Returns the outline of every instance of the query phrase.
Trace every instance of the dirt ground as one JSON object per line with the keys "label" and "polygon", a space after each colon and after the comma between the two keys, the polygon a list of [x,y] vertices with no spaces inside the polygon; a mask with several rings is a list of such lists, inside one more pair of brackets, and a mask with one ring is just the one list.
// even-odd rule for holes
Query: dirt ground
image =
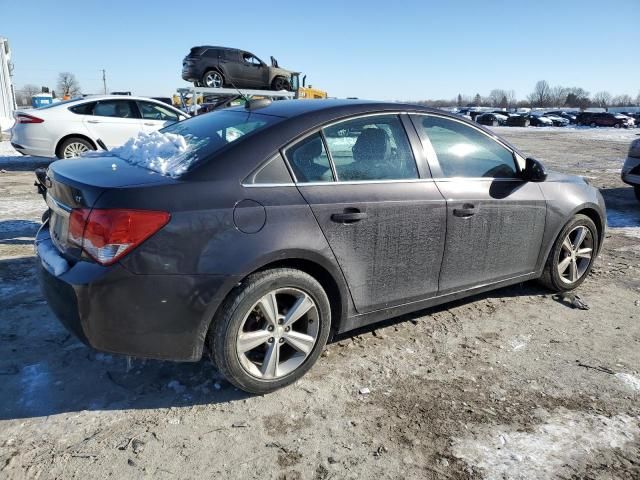
{"label": "dirt ground", "polygon": [[299,383],[267,396],[247,396],[223,381],[209,363],[187,364],[134,360],[98,353],[80,344],[57,323],[40,294],[35,279],[32,241],[44,204],[34,193],[32,169],[43,161],[16,157],[5,141],[0,152],[0,344],[0,478],[142,478],[165,479],[218,478],[338,479],[347,478],[476,479],[640,479],[640,206],[618,175],[634,132],[598,133],[576,130],[502,128],[498,132],[551,169],[587,176],[602,192],[608,204],[609,229],[603,251],[594,270],[578,292],[590,310],[574,310],[532,281],[384,323],[330,343],[315,368]]}

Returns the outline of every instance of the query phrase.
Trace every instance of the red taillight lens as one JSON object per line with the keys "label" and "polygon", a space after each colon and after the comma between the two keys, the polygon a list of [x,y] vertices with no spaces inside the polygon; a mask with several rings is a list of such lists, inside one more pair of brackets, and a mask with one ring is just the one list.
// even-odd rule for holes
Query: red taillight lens
{"label": "red taillight lens", "polygon": [[69,224],[69,241],[78,245],[97,262],[103,265],[109,265],[114,263],[127,253],[136,247],[168,223],[170,216],[168,212],[141,210],[115,209],[74,209],[71,214]]}
{"label": "red taillight lens", "polygon": [[16,121],[17,123],[28,124],[43,123],[44,121],[43,119],[30,115],[21,113],[16,116]]}

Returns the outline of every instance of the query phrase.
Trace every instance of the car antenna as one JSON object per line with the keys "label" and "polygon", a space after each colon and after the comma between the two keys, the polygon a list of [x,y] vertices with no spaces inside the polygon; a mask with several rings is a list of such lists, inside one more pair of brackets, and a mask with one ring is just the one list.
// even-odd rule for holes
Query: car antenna
{"label": "car antenna", "polygon": [[241,90],[237,88],[233,82],[230,81],[232,80],[228,80],[229,84],[237,91],[239,95],[245,102],[245,104],[249,104],[250,100]]}

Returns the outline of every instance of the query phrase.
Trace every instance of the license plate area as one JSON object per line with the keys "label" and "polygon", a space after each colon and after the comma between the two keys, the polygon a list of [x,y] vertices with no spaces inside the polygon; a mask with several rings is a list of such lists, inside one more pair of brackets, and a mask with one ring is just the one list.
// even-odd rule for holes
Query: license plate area
{"label": "license plate area", "polygon": [[46,202],[51,211],[49,219],[49,230],[50,236],[54,244],[59,250],[64,251],[67,241],[70,215],[71,209],[60,203],[48,194],[47,195]]}

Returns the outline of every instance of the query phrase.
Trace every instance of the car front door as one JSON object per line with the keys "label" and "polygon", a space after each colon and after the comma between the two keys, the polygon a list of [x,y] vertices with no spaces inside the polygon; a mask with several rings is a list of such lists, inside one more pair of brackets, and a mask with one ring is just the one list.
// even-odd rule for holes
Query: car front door
{"label": "car front door", "polygon": [[414,152],[422,153],[415,131],[406,133],[402,114],[382,114],[350,119],[326,127],[286,149],[284,153],[294,173],[299,190],[309,204],[347,281],[357,312],[364,313],[434,296],[438,289],[438,277],[444,246],[445,234],[446,202],[429,176],[424,158],[415,159]]}
{"label": "car front door", "polygon": [[265,88],[268,83],[268,67],[254,55],[248,52],[243,52],[241,55],[241,60],[243,76],[249,86],[256,88]]}
{"label": "car front door", "polygon": [[435,182],[447,202],[447,230],[446,243],[439,284],[441,295],[472,287],[526,275],[536,271],[545,225],[546,203],[539,185],[521,180],[519,159],[514,152],[482,130],[457,120],[434,115],[413,115],[412,119],[423,142]]}
{"label": "car front door", "polygon": [[134,101],[116,99],[118,100],[104,100],[98,101],[93,109],[93,115],[84,117],[84,122],[89,132],[95,140],[101,139],[109,149],[123,145],[128,139],[137,135],[143,128],[138,109]]}
{"label": "car front door", "polygon": [[140,101],[136,101],[142,118],[142,124],[144,132],[150,132],[158,130],[164,127],[180,121],[180,115],[170,108],[150,102]]}

